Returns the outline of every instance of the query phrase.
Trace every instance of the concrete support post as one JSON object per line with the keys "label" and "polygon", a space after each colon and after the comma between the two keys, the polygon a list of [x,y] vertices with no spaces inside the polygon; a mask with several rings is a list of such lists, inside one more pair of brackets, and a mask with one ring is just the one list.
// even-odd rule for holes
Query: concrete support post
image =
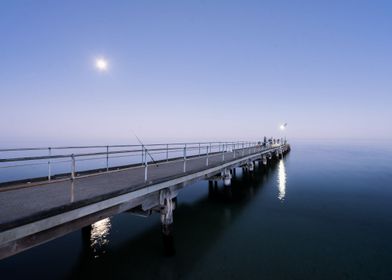
{"label": "concrete support post", "polygon": [[170,189],[164,189],[160,191],[160,205],[161,225],[161,229],[164,247],[165,254],[171,256],[175,254],[174,244],[173,237],[173,212],[176,206],[175,203],[171,197]]}
{"label": "concrete support post", "polygon": [[213,182],[214,181],[210,180],[208,182],[208,194],[210,198],[213,194]]}
{"label": "concrete support post", "polygon": [[224,184],[225,186],[229,186],[231,184],[231,180],[232,176],[229,169],[225,169],[222,173],[221,176],[224,182]]}
{"label": "concrete support post", "polygon": [[267,158],[264,154],[262,158],[263,165],[267,165]]}
{"label": "concrete support post", "polygon": [[160,202],[161,212],[160,210],[161,218],[161,223],[164,224],[172,224],[173,222],[173,210],[175,209],[175,205],[171,197],[171,193],[170,189],[164,189],[160,191]]}
{"label": "concrete support post", "polygon": [[249,163],[248,161],[247,167],[248,165],[248,169],[251,173],[254,169],[254,165],[252,161],[250,161]]}
{"label": "concrete support post", "polygon": [[82,239],[81,245],[83,249],[83,252],[87,258],[93,258],[94,256],[94,250],[92,246],[91,245],[91,235],[92,227],[93,226],[90,225],[86,226],[81,229]]}

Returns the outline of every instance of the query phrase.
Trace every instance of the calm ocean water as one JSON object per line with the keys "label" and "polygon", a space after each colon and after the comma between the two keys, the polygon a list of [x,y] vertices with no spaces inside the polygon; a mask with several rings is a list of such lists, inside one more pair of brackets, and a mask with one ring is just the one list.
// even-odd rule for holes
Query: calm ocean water
{"label": "calm ocean water", "polygon": [[155,214],[147,218],[136,217],[126,213],[95,223],[91,233],[77,231],[7,259],[0,261],[0,279],[69,279],[96,278],[119,279],[347,279],[392,279],[392,142],[292,142],[292,150],[284,159],[267,168],[260,166],[254,174],[237,173],[231,187],[221,186],[209,192],[208,182],[202,181],[186,187],[179,193],[177,209],[174,214],[174,239],[175,255],[170,257],[164,255],[159,216]]}

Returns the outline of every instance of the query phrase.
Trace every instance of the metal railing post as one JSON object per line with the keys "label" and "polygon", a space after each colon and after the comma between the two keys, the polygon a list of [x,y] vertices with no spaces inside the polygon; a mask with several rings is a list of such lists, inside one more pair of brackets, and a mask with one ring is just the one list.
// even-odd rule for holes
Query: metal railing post
{"label": "metal railing post", "polygon": [[73,153],[71,156],[71,179],[74,180],[75,178],[76,166],[75,157]]}
{"label": "metal railing post", "polygon": [[224,148],[225,150],[225,144],[222,144],[222,161],[226,160],[225,159],[224,155],[225,156],[224,152],[225,154]]}
{"label": "metal railing post", "polygon": [[110,170],[109,169],[109,146],[106,146],[106,171]]}
{"label": "metal railing post", "polygon": [[209,164],[209,146],[207,146],[206,149],[206,156],[207,154],[206,159],[206,166],[210,165]]}
{"label": "metal railing post", "polygon": [[[142,150],[143,150],[145,156],[144,157],[143,159],[144,163],[143,161],[144,165],[144,181],[147,182],[148,178],[148,170],[147,155],[146,157],[147,153],[147,149],[142,146]],[[145,152],[144,150],[145,148]]]}
{"label": "metal railing post", "polygon": [[201,144],[199,142],[199,158],[201,155]]}
{"label": "metal railing post", "polygon": [[145,156],[144,155],[144,145],[141,146],[142,150],[141,148],[141,154],[142,158],[141,163],[143,164]]}
{"label": "metal railing post", "polygon": [[[51,161],[49,157],[48,164],[48,181],[51,181]],[[48,154],[50,158],[52,154],[51,151],[51,147],[48,148]]]}
{"label": "metal railing post", "polygon": [[235,144],[235,143],[231,145],[233,145],[232,150],[233,154],[233,158],[235,158],[235,152],[236,152],[235,148]]}
{"label": "metal railing post", "polygon": [[185,144],[183,152],[183,161],[184,159],[183,164],[183,171],[185,174],[186,170],[186,144]]}
{"label": "metal railing post", "polygon": [[242,143],[242,156],[244,156],[244,143]]}
{"label": "metal railing post", "polygon": [[169,157],[169,144],[166,144],[166,161],[168,161]]}

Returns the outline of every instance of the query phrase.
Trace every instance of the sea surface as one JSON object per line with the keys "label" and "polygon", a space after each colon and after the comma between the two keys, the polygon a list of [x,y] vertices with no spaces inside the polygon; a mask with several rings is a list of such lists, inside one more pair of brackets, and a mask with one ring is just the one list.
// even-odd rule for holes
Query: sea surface
{"label": "sea surface", "polygon": [[200,181],[181,189],[174,214],[173,255],[167,256],[161,234],[160,218],[157,214],[144,218],[125,213],[97,222],[89,232],[79,230],[60,238],[0,261],[0,276],[1,280],[12,279],[392,279],[392,142],[382,141],[292,141],[292,151],[283,159],[268,167],[258,166],[253,174],[238,169],[230,187],[225,187],[221,184],[211,189],[206,181]]}

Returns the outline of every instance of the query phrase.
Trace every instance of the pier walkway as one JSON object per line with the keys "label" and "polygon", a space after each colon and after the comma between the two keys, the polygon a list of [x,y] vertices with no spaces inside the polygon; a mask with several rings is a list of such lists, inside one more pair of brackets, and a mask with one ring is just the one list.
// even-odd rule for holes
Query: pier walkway
{"label": "pier walkway", "polygon": [[[231,177],[231,172],[237,167],[245,167],[252,170],[256,160],[265,164],[273,157],[282,157],[285,152],[289,150],[289,145],[282,142],[272,145],[266,144],[250,143],[246,145],[236,143],[225,143],[214,151],[213,145],[207,143],[204,154],[202,150],[204,145],[196,145],[184,144],[184,148],[176,147],[177,153],[173,153],[173,158],[168,157],[169,144],[164,148],[148,148],[144,146],[133,151],[141,152],[143,162],[113,168],[107,165],[106,168],[85,172],[77,172],[75,165],[75,159],[78,155],[71,154],[71,173],[56,177],[49,174],[48,178],[40,178],[30,181],[10,182],[1,186],[0,191],[0,259],[14,254],[72,231],[89,225],[101,219],[126,211],[142,214],[149,214],[153,209],[160,213],[163,226],[173,223],[172,212],[176,206],[172,202],[177,195],[178,189],[195,180],[204,179],[215,180],[220,179],[229,184]],[[64,155],[50,156],[24,157],[23,161],[40,159],[45,161],[63,157]],[[153,152],[165,154],[166,158],[154,160]],[[7,158],[0,161],[7,162],[14,162],[21,158]],[[110,152],[102,155],[108,160]],[[178,156],[180,150],[183,156]]]}

